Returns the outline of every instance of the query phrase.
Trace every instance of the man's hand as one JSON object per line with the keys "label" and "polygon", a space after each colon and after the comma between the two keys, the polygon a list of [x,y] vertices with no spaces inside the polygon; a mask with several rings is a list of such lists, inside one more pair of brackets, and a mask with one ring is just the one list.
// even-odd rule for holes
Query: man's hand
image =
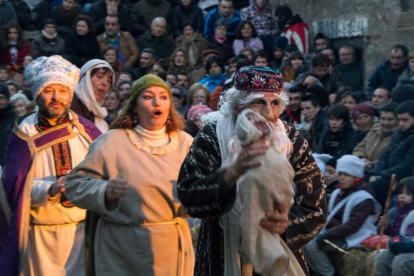
{"label": "man's hand", "polygon": [[316,84],[317,83],[317,79],[316,78],[312,76],[307,76],[309,77],[306,77],[304,81],[302,83],[303,85],[307,85],[311,86]]}
{"label": "man's hand", "polygon": [[65,190],[65,182],[67,175],[60,177],[56,182],[52,184],[49,190],[49,195],[52,197],[54,197],[60,193],[63,193]]}
{"label": "man's hand", "polygon": [[260,226],[269,231],[280,235],[284,233],[285,233],[286,229],[287,229],[289,220],[288,219],[288,215],[290,207],[291,206],[279,205],[275,204],[275,209],[273,213],[269,211],[266,215],[266,219],[261,220],[260,225]]}

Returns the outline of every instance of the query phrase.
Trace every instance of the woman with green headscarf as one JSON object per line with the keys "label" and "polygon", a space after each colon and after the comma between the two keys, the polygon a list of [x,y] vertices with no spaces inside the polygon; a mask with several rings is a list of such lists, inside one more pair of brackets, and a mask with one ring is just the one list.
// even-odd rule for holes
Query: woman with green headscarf
{"label": "woman with green headscarf", "polygon": [[[190,231],[183,217],[187,214],[177,199],[174,192],[180,167],[192,143],[191,136],[183,132],[183,119],[174,108],[171,91],[162,79],[153,75],[146,75],[134,83],[129,101],[111,126],[110,131],[102,135],[91,146],[87,156],[71,173],[67,178],[65,193],[72,203],[100,215],[93,235],[87,234],[86,244],[93,245],[94,253],[93,257],[95,265],[92,270],[96,275],[193,275],[194,259]],[[89,237],[94,237],[92,241],[87,241]]]}

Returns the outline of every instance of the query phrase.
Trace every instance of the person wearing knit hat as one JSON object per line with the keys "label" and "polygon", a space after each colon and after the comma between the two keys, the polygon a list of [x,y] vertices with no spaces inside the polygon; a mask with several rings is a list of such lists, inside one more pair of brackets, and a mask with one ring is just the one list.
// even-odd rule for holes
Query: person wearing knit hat
{"label": "person wearing knit hat", "polygon": [[276,70],[278,70],[281,66],[284,59],[284,56],[285,50],[288,44],[288,40],[286,37],[282,36],[279,36],[275,38],[273,44],[273,51],[274,59],[271,63],[270,61],[270,67]]}
{"label": "person wearing knit hat", "polygon": [[333,191],[338,188],[339,183],[338,178],[336,171],[337,162],[337,158],[330,158],[325,164],[325,182],[327,186],[325,190],[326,192],[326,197],[328,203],[330,198],[330,197]]}
{"label": "person wearing knit hat", "polygon": [[345,153],[352,153],[354,149],[365,137],[370,130],[374,123],[374,114],[373,110],[370,106],[365,103],[359,103],[354,106],[352,110],[352,118],[353,122],[357,129],[350,137],[348,146]]}
{"label": "person wearing knit hat", "polygon": [[[197,259],[195,274],[200,274],[210,271],[207,275],[241,275],[252,271],[252,265],[244,261],[240,262],[240,256],[238,252],[240,233],[240,209],[233,203],[241,198],[237,186],[245,172],[260,165],[255,157],[263,155],[270,146],[288,160],[297,174],[294,180],[295,198],[306,198],[305,202],[296,200],[291,209],[284,205],[279,205],[274,210],[270,210],[256,227],[261,227],[274,234],[289,237],[286,241],[288,245],[294,245],[290,248],[294,253],[306,274],[307,269],[299,249],[317,234],[317,225],[323,224],[326,219],[326,205],[322,174],[313,157],[308,144],[300,133],[291,125],[287,124],[279,119],[287,101],[286,96],[282,94],[283,88],[282,74],[268,67],[245,66],[240,68],[234,77],[233,85],[221,98],[220,111],[212,112],[203,117],[204,125],[197,135],[194,143],[181,168],[178,184],[178,197],[189,213],[205,220],[200,229]],[[272,130],[268,143],[261,140],[245,146],[234,146],[234,139],[236,132],[235,124],[239,115],[248,107],[265,118]],[[316,217],[314,207],[319,211]]]}
{"label": "person wearing knit hat", "polygon": [[343,155],[337,162],[336,169],[339,179],[339,184],[338,189],[334,190],[330,197],[328,205],[330,214],[326,224],[316,238],[306,245],[304,249],[306,258],[309,265],[313,271],[317,271],[322,275],[335,275],[335,269],[327,256],[338,251],[328,243],[325,240],[343,249],[350,249],[361,244],[366,239],[376,234],[376,222],[381,211],[381,206],[374,197],[374,191],[371,185],[363,181],[364,171],[364,164],[358,157],[351,155]]}
{"label": "person wearing knit hat", "polygon": [[0,256],[0,271],[5,275],[50,275],[51,271],[68,275],[83,275],[84,234],[86,211],[73,206],[65,197],[65,179],[70,170],[86,157],[90,144],[102,133],[92,123],[69,110],[75,87],[79,79],[79,69],[61,56],[38,57],[25,70],[26,78],[31,87],[38,111],[19,118],[16,122],[8,143],[7,156],[3,177],[4,196],[0,198],[0,217],[6,218],[7,226],[4,233],[5,240]]}
{"label": "person wearing knit hat", "polygon": [[80,80],[75,90],[75,95],[72,102],[71,109],[78,114],[94,123],[103,133],[107,131],[109,127],[104,119],[108,114],[106,108],[104,107],[105,101],[109,94],[110,90],[115,83],[115,72],[109,63],[103,60],[97,59],[93,59],[82,66],[80,74]]}
{"label": "person wearing knit hat", "polygon": [[73,204],[92,212],[88,224],[93,229],[86,238],[91,244],[100,245],[89,250],[86,265],[88,271],[95,275],[135,275],[139,270],[139,275],[157,275],[188,276],[193,275],[194,265],[194,255],[190,229],[183,217],[186,213],[174,193],[181,164],[189,150],[193,140],[191,136],[181,130],[183,126],[183,119],[174,108],[171,91],[168,85],[160,78],[154,75],[146,75],[134,82],[128,102],[111,126],[111,130],[103,134],[96,142],[89,152],[88,157],[71,172],[66,181],[66,195]]}

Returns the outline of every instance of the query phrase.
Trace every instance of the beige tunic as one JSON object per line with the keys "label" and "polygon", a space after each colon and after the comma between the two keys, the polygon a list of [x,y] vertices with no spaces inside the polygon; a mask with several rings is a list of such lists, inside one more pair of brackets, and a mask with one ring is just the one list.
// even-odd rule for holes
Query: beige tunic
{"label": "beige tunic", "polygon": [[[188,134],[181,132],[174,132],[170,134],[170,143],[165,146],[152,148],[144,145],[135,131],[115,129],[101,136],[92,144],[87,157],[72,172],[67,179],[66,193],[71,202],[80,207],[97,212],[101,215],[97,228],[95,239],[95,267],[97,275],[136,275],[148,276],[152,275],[165,276],[177,275],[181,247],[179,236],[180,229],[173,220],[178,216],[178,209],[181,205],[173,198],[173,191],[181,165],[188,152],[193,139]],[[129,186],[127,194],[108,206],[105,205],[105,191],[107,180],[118,176],[126,180]],[[193,271],[187,271],[184,275],[192,275]],[[189,246],[191,246],[191,236]]]}

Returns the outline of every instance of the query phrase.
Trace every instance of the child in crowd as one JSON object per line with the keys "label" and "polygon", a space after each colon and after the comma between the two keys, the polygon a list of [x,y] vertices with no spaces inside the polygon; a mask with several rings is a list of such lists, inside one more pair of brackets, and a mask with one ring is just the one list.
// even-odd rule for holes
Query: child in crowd
{"label": "child in crowd", "polygon": [[267,51],[261,50],[259,52],[258,50],[257,56],[255,58],[254,65],[258,67],[268,67],[269,65],[269,61],[268,56],[266,52]]}
{"label": "child in crowd", "polygon": [[[375,259],[376,267],[375,276],[395,275],[404,276],[413,275],[414,271],[412,266],[414,263],[414,205],[413,201],[414,187],[414,176],[402,179],[398,187],[398,196],[394,199],[395,209],[395,216],[393,222],[387,226],[385,233],[390,235],[391,237],[388,244],[388,249],[381,252]],[[386,218],[382,217],[380,219],[380,225],[387,224]],[[408,262],[411,264],[407,266]]]}
{"label": "child in crowd", "polygon": [[335,269],[331,263],[327,254],[338,252],[335,248],[325,242],[326,240],[342,248],[348,249],[356,246],[371,236],[376,234],[376,229],[375,225],[381,210],[380,204],[374,199],[371,185],[363,181],[364,171],[365,164],[356,156],[346,155],[338,159],[336,171],[339,177],[339,186],[332,194],[330,198],[328,207],[329,215],[325,226],[315,239],[304,247],[304,252],[308,263],[311,269],[317,272],[322,276],[333,276],[335,273]]}
{"label": "child in crowd", "polygon": [[5,83],[9,78],[9,71],[5,65],[0,65],[0,83]]}
{"label": "child in crowd", "polygon": [[336,175],[336,170],[337,158],[331,158],[326,162],[325,167],[325,182],[327,186],[325,189],[327,203],[328,202],[333,191],[337,189],[339,184],[338,177],[337,173]]}

